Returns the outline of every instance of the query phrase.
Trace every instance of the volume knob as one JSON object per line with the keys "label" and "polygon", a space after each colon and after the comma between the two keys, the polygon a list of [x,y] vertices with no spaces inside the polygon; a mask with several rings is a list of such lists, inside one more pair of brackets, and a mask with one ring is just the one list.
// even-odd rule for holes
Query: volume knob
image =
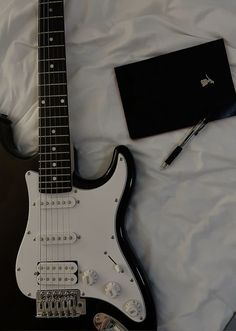
{"label": "volume knob", "polygon": [[108,297],[113,298],[115,298],[120,295],[121,290],[121,286],[118,283],[114,282],[110,282],[106,284],[105,289],[105,293]]}
{"label": "volume knob", "polygon": [[131,300],[129,301],[125,304],[124,309],[127,313],[129,316],[134,318],[140,316],[142,312],[142,307],[141,303],[136,300]]}
{"label": "volume knob", "polygon": [[83,282],[86,284],[90,286],[96,283],[97,279],[98,279],[98,275],[97,275],[96,271],[90,269],[88,270],[87,270],[83,273],[82,278]]}

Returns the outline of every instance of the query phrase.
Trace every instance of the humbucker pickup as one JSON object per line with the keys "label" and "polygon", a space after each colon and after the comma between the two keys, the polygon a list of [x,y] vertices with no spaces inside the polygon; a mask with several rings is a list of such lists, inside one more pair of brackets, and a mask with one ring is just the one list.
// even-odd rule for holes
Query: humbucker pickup
{"label": "humbucker pickup", "polygon": [[45,318],[66,317],[77,317],[86,314],[86,300],[80,298],[80,290],[70,290],[64,289],[62,290],[41,290],[37,291],[36,299],[36,303],[37,317],[40,318]]}
{"label": "humbucker pickup", "polygon": [[55,285],[60,286],[71,285],[75,285],[78,281],[77,270],[78,272],[78,267],[76,263],[68,261],[69,262],[42,262],[38,263],[37,268],[38,273],[37,280],[38,284],[43,285]]}

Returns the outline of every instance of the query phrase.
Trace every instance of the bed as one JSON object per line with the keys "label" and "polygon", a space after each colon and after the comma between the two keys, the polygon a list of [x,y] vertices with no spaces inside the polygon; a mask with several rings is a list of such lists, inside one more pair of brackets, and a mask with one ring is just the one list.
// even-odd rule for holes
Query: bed
{"label": "bed", "polygon": [[[109,165],[114,147],[118,145],[126,145],[132,153],[135,160],[137,175],[136,186],[126,216],[126,223],[129,237],[149,277],[159,319],[159,331],[223,331],[236,309],[236,147],[236,118],[234,117],[211,123],[188,147],[186,152],[168,170],[160,171],[160,165],[175,142],[181,139],[185,131],[179,130],[134,141],[129,137],[114,71],[114,67],[148,58],[220,38],[224,38],[233,79],[236,84],[236,1],[229,0],[65,0],[68,82],[72,141],[78,152],[80,174],[87,179],[101,176]],[[12,119],[15,140],[20,151],[25,154],[34,153],[38,147],[37,76],[37,0],[0,0],[0,110]]]}

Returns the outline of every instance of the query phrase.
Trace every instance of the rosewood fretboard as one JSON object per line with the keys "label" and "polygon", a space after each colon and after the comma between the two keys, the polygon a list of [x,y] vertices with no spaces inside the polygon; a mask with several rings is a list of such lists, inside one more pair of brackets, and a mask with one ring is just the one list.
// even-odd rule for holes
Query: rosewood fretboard
{"label": "rosewood fretboard", "polygon": [[66,66],[65,35],[64,22],[64,1],[39,0],[38,34],[39,88],[39,168],[39,190],[43,193],[59,193],[71,191],[72,187],[71,170],[71,156],[68,109],[67,83]]}

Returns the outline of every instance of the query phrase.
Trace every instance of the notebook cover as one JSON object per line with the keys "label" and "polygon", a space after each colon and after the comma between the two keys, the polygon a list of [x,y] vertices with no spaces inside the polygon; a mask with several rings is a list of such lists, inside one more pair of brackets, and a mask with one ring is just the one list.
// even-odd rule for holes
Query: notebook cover
{"label": "notebook cover", "polygon": [[158,134],[195,125],[203,117],[210,112],[213,114],[211,120],[232,116],[236,114],[236,96],[224,43],[223,38],[206,43],[177,51],[134,63],[121,66],[115,68],[115,72],[129,132],[131,138],[136,139]]}

